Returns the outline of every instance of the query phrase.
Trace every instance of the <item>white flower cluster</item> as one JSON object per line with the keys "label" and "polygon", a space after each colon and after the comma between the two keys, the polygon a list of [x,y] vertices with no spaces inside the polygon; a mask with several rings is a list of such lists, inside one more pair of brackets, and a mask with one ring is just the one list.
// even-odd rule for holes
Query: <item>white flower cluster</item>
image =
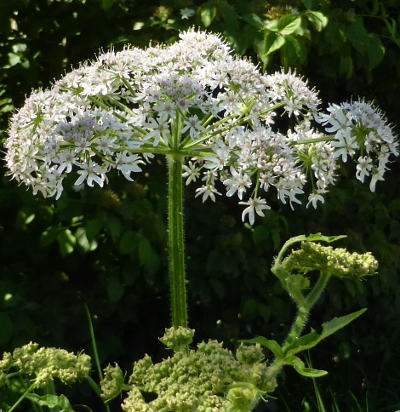
{"label": "white flower cluster", "polygon": [[[200,182],[195,195],[214,200],[224,186],[228,197],[235,195],[245,208],[242,217],[253,224],[256,215],[262,216],[269,207],[265,195],[269,190],[275,191],[277,198],[284,203],[302,203],[298,197],[311,187],[307,202],[315,207],[318,201],[323,202],[328,186],[335,181],[336,162],[358,153],[357,178],[362,180],[371,173],[371,190],[375,189],[375,182],[382,179],[390,153],[397,155],[396,143],[390,128],[376,109],[364,102],[329,107],[327,114],[319,114],[318,109],[320,102],[315,91],[309,88],[306,82],[292,72],[264,75],[249,61],[233,56],[230,48],[216,35],[190,30],[180,35],[180,41],[168,46],[151,47],[147,49],[127,48],[119,52],[109,51],[99,56],[96,61],[82,65],[54,83],[50,90],[34,92],[12,119],[6,144],[6,160],[13,178],[32,187],[34,193],[40,192],[45,196],[61,196],[64,178],[70,173],[77,172],[76,185],[103,186],[110,171],[115,168],[129,181],[156,153],[187,158],[183,173],[186,183]],[[314,119],[336,135],[333,142],[311,127]],[[290,127],[293,117],[298,122],[296,127]]]}
{"label": "white flower cluster", "polygon": [[334,140],[331,145],[335,147],[335,157],[341,157],[343,162],[346,162],[348,158],[358,155],[356,170],[356,178],[363,183],[366,176],[371,176],[370,184],[369,186],[371,191],[375,191],[376,182],[384,180],[383,176],[387,169],[387,165],[391,154],[395,156],[399,154],[396,140],[394,136],[391,128],[387,123],[382,113],[371,104],[361,101],[356,101],[349,103],[343,103],[339,105],[330,105],[327,110],[329,113],[321,114],[317,117],[317,121],[324,125],[327,132],[334,133]]}

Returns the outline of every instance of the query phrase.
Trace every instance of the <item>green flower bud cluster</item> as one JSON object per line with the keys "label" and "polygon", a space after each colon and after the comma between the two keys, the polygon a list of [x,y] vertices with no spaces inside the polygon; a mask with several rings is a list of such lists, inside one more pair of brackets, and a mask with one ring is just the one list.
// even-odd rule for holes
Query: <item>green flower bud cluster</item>
{"label": "green flower bud cluster", "polygon": [[[129,380],[131,387],[127,397],[122,404],[122,409],[126,412],[185,412],[194,411],[198,412],[247,411],[257,403],[261,395],[274,390],[276,384],[267,380],[265,372],[267,368],[262,350],[259,345],[249,346],[240,346],[235,357],[228,349],[223,348],[222,343],[212,340],[199,343],[196,350],[181,350],[175,351],[174,355],[154,365],[152,360],[148,355],[134,364],[132,374]],[[160,340],[169,346],[173,335],[177,342],[182,342],[181,338],[193,336],[192,330],[178,328],[173,331],[171,327]],[[243,403],[247,407],[238,409]]]}
{"label": "green flower bud cluster", "polygon": [[330,246],[323,246],[320,244],[312,242],[302,242],[299,250],[292,251],[290,255],[283,260],[282,265],[284,269],[291,273],[296,272],[306,273],[316,270],[328,274],[342,278],[360,278],[376,274],[378,266],[378,262],[370,252],[362,254],[349,252],[343,248],[334,248]]}
{"label": "green flower bud cluster", "polygon": [[194,329],[189,329],[181,326],[177,328],[173,328],[165,329],[165,334],[159,340],[169,349],[176,351],[182,350],[186,348],[192,342],[194,334]]}
{"label": "green flower bud cluster", "polygon": [[119,395],[122,391],[124,386],[124,377],[122,372],[119,366],[116,363],[115,366],[108,365],[104,370],[104,377],[100,384],[102,392],[101,391],[101,396],[103,400],[108,401],[113,399]]}
{"label": "green flower bud cluster", "polygon": [[47,348],[41,347],[36,343],[31,342],[19,348],[14,349],[13,353],[4,353],[0,365],[0,384],[7,382],[2,376],[7,373],[12,369],[17,371],[23,375],[34,378],[35,387],[43,387],[57,378],[64,384],[69,384],[82,379],[88,376],[91,370],[90,357],[85,354],[80,354],[76,355],[65,350],[56,348]]}

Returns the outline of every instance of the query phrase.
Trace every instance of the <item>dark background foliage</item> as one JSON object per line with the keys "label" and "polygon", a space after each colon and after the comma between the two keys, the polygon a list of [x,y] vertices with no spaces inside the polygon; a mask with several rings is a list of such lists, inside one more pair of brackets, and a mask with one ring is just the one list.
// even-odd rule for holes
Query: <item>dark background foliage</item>
{"label": "dark background foliage", "polygon": [[[286,239],[297,234],[319,232],[329,235],[344,234],[349,236],[341,245],[360,252],[372,251],[380,263],[379,275],[363,283],[331,281],[327,292],[313,313],[309,326],[316,327],[328,319],[365,307],[370,309],[361,318],[309,353],[314,366],[328,370],[330,375],[319,380],[318,385],[329,411],[336,401],[341,411],[390,411],[400,408],[399,383],[400,284],[399,280],[400,228],[399,164],[394,162],[386,180],[377,184],[377,193],[370,193],[368,187],[354,180],[354,166],[343,168],[340,179],[323,206],[316,211],[298,205],[294,211],[272,199],[273,209],[252,228],[241,224],[239,209],[234,201],[222,198],[215,204],[201,204],[190,187],[185,191],[188,284],[191,326],[196,328],[196,340],[216,338],[233,348],[238,339],[261,335],[278,339],[284,336],[294,316],[294,307],[269,270],[272,259]],[[32,88],[47,87],[53,79],[104,48],[120,49],[127,43],[139,46],[161,41],[175,41],[179,31],[194,25],[223,34],[239,54],[248,56],[267,71],[292,67],[320,91],[324,101],[339,102],[360,96],[372,99],[385,111],[398,131],[400,80],[400,35],[398,30],[400,6],[396,0],[334,0],[272,1],[211,0],[206,2],[191,0],[0,0],[0,131],[5,139],[9,115],[20,106]],[[89,332],[84,310],[86,302],[95,318],[94,326],[103,364],[116,361],[129,373],[132,362],[147,353],[158,359],[165,355],[157,339],[169,324],[166,237],[165,165],[160,159],[132,184],[115,175],[106,188],[80,191],[67,189],[60,200],[45,200],[10,182],[4,169],[0,185],[0,351],[8,351],[31,340],[47,345],[91,352]],[[283,411],[318,410],[313,382],[285,369],[277,394],[279,398],[259,407],[260,411]],[[89,403],[94,410],[101,410],[86,384],[62,391],[71,395],[72,403]],[[181,19],[180,9],[192,8],[196,14],[188,19]],[[0,407],[18,395],[0,393]],[[116,401],[111,408],[120,410]]]}

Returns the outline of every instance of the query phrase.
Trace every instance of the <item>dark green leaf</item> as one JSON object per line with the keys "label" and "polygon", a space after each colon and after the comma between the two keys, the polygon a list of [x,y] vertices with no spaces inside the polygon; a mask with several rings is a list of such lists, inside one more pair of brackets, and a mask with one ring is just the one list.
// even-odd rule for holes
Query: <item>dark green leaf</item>
{"label": "dark green leaf", "polygon": [[366,50],[368,61],[368,68],[371,70],[378,66],[382,60],[385,54],[385,48],[381,41],[379,37],[373,34],[369,34],[369,39],[368,46]]}
{"label": "dark green leaf", "polygon": [[110,301],[114,303],[119,301],[123,295],[124,293],[124,288],[120,281],[118,277],[114,275],[114,276],[108,278],[106,284],[107,294]]}
{"label": "dark green leaf", "polygon": [[119,250],[121,254],[130,254],[137,249],[139,241],[139,238],[136,232],[130,230],[125,232],[124,232],[119,243]]}
{"label": "dark green leaf", "polygon": [[249,13],[251,14],[246,14],[242,16],[242,19],[257,29],[261,30],[264,27],[265,23],[259,16],[253,13]]}
{"label": "dark green leaf", "polygon": [[323,14],[324,13],[309,10],[304,14],[307,19],[314,27],[317,31],[321,31],[327,26],[328,22],[328,17]]}
{"label": "dark green leaf", "polygon": [[355,49],[361,54],[365,56],[367,52],[369,40],[369,35],[364,25],[362,18],[357,17],[347,29],[348,37],[349,40]]}
{"label": "dark green leaf", "polygon": [[281,50],[281,59],[283,67],[288,68],[293,66],[297,66],[301,63],[305,62],[307,55],[307,50],[305,46],[304,41],[301,37],[295,36],[285,36],[286,41]]}
{"label": "dark green leaf", "polygon": [[103,221],[97,218],[96,218],[89,220],[86,225],[86,234],[89,240],[91,241],[95,239],[98,234],[99,234],[103,227]]}
{"label": "dark green leaf", "polygon": [[76,243],[76,239],[75,237],[69,229],[63,229],[57,236],[57,240],[59,245],[59,249],[62,256],[65,256],[72,253],[74,249]]}
{"label": "dark green leaf", "polygon": [[267,32],[265,36],[265,54],[268,55],[279,49],[283,46],[285,42],[285,38],[282,36],[276,33],[272,32]]}
{"label": "dark green leaf", "polygon": [[102,8],[106,10],[112,7],[116,0],[101,0],[102,6]]}
{"label": "dark green leaf", "polygon": [[58,235],[61,229],[57,226],[50,226],[44,231],[43,231],[40,237],[40,245],[45,247],[50,245],[57,239],[57,235]]}

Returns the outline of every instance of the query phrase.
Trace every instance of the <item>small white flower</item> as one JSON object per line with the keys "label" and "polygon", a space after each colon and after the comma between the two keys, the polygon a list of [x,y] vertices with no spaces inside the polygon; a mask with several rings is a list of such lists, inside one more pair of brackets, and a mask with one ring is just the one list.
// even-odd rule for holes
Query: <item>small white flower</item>
{"label": "small white flower", "polygon": [[196,166],[194,162],[190,161],[189,161],[188,165],[183,165],[183,170],[182,177],[187,178],[186,181],[186,185],[188,185],[192,182],[198,181],[197,180],[200,174],[200,169]]}
{"label": "small white flower", "polygon": [[259,217],[264,217],[264,215],[263,210],[267,210],[271,207],[267,205],[265,199],[256,197],[255,198],[251,198],[246,202],[239,202],[239,204],[245,205],[249,206],[243,210],[242,215],[242,221],[244,222],[248,214],[248,218],[250,225],[253,225],[255,221],[255,212]]}
{"label": "small white flower", "polygon": [[372,168],[372,161],[370,157],[364,156],[365,157],[360,157],[358,158],[358,162],[356,168],[356,178],[362,182],[364,182],[364,180],[365,176],[369,176],[370,173],[369,173]]}
{"label": "small white flower", "polygon": [[306,205],[307,208],[310,204],[311,203],[315,210],[317,207],[317,203],[319,202],[324,203],[325,200],[321,193],[322,193],[321,191],[317,191],[310,194],[308,198],[308,202]]}
{"label": "small white flower", "polygon": [[197,189],[196,188],[196,193],[195,197],[202,195],[202,201],[203,203],[209,198],[213,201],[215,202],[216,198],[215,197],[216,194],[221,195],[212,185],[205,185],[201,187]]}
{"label": "small white flower", "polygon": [[105,180],[105,170],[93,161],[89,160],[88,162],[81,165],[82,169],[76,172],[81,176],[73,183],[78,186],[86,180],[89,187],[93,187],[93,182],[96,182],[102,188]]}

